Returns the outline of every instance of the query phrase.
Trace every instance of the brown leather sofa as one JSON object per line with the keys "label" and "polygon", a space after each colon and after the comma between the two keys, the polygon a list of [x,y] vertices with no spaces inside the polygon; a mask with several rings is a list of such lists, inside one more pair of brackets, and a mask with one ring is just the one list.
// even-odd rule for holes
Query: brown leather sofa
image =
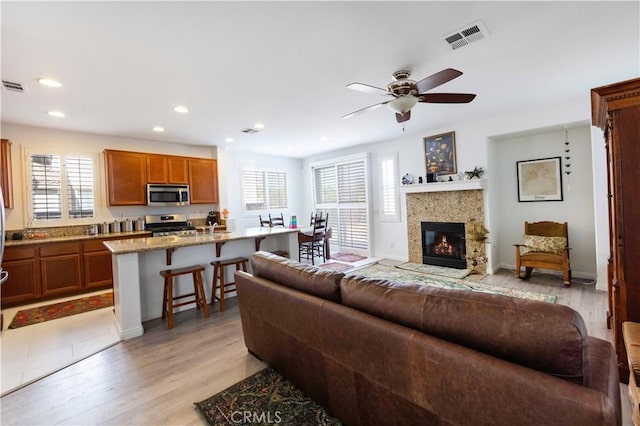
{"label": "brown leather sofa", "polygon": [[587,335],[584,323],[579,313],[566,306],[480,293],[451,290],[344,275],[306,265],[264,252],[257,252],[252,257],[253,276],[240,271],[235,274],[245,343],[250,352],[280,372],[333,415],[348,425],[536,425],[621,425],[620,393],[616,359],[611,343]]}

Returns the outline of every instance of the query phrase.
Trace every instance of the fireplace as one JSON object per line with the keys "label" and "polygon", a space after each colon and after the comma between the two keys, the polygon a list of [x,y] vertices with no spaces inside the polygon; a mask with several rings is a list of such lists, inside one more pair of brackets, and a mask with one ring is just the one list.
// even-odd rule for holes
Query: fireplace
{"label": "fireplace", "polygon": [[421,222],[422,242],[422,251],[423,263],[428,264],[463,269],[467,267],[466,255],[465,232],[465,224],[452,222]]}

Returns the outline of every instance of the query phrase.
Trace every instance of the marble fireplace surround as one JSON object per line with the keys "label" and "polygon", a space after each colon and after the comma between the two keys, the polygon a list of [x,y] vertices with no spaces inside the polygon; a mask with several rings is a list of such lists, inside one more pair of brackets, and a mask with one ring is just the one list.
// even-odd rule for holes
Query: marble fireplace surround
{"label": "marble fireplace surround", "polygon": [[[406,193],[406,204],[409,253],[409,262],[422,263],[422,247],[421,222],[461,222],[466,224],[472,219],[484,224],[484,214],[483,181],[475,181],[452,183],[447,182],[439,183],[432,183],[424,185],[410,185],[401,189]],[[476,247],[481,256],[486,256],[486,244],[475,244],[469,240],[469,235],[467,230],[466,252],[469,256]],[[479,272],[484,270],[485,265],[481,264],[476,268]],[[468,268],[472,267],[468,261]]]}

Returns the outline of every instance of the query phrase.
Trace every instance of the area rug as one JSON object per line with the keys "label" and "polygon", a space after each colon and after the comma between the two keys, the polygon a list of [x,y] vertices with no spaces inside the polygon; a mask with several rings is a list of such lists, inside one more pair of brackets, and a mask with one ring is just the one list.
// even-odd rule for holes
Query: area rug
{"label": "area rug", "polygon": [[414,272],[376,263],[372,265],[361,268],[355,269],[346,273],[346,275],[361,275],[367,277],[427,285],[432,287],[474,291],[508,296],[555,303],[556,296],[533,292],[494,286],[487,284],[465,280]]}
{"label": "area rug", "polygon": [[101,294],[43,306],[18,311],[12,321],[8,328],[13,329],[78,314],[113,306],[113,293],[109,292]]}
{"label": "area rug", "polygon": [[415,272],[441,276],[460,279],[464,278],[472,273],[472,269],[458,269],[439,266],[407,262],[399,265],[395,265],[396,268],[403,269]]}
{"label": "area rug", "polygon": [[331,416],[319,405],[308,397],[273,369],[266,368],[217,394],[203,401],[194,403],[210,425],[256,424],[265,425],[272,424],[295,425],[342,425],[339,421]]}
{"label": "area rug", "polygon": [[344,272],[350,270],[354,268],[354,266],[348,264],[336,262],[329,262],[331,263],[326,263],[319,265],[320,268],[327,269],[337,272]]}
{"label": "area rug", "polygon": [[331,255],[331,259],[339,261],[352,263],[366,259],[366,257],[351,253],[336,253]]}

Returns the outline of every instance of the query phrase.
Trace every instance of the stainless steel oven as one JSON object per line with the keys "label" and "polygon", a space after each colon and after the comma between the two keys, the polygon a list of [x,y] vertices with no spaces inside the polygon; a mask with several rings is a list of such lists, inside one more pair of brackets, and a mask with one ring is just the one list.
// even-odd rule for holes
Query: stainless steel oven
{"label": "stainless steel oven", "polygon": [[147,206],[184,206],[190,204],[190,196],[189,185],[173,184],[147,184]]}

